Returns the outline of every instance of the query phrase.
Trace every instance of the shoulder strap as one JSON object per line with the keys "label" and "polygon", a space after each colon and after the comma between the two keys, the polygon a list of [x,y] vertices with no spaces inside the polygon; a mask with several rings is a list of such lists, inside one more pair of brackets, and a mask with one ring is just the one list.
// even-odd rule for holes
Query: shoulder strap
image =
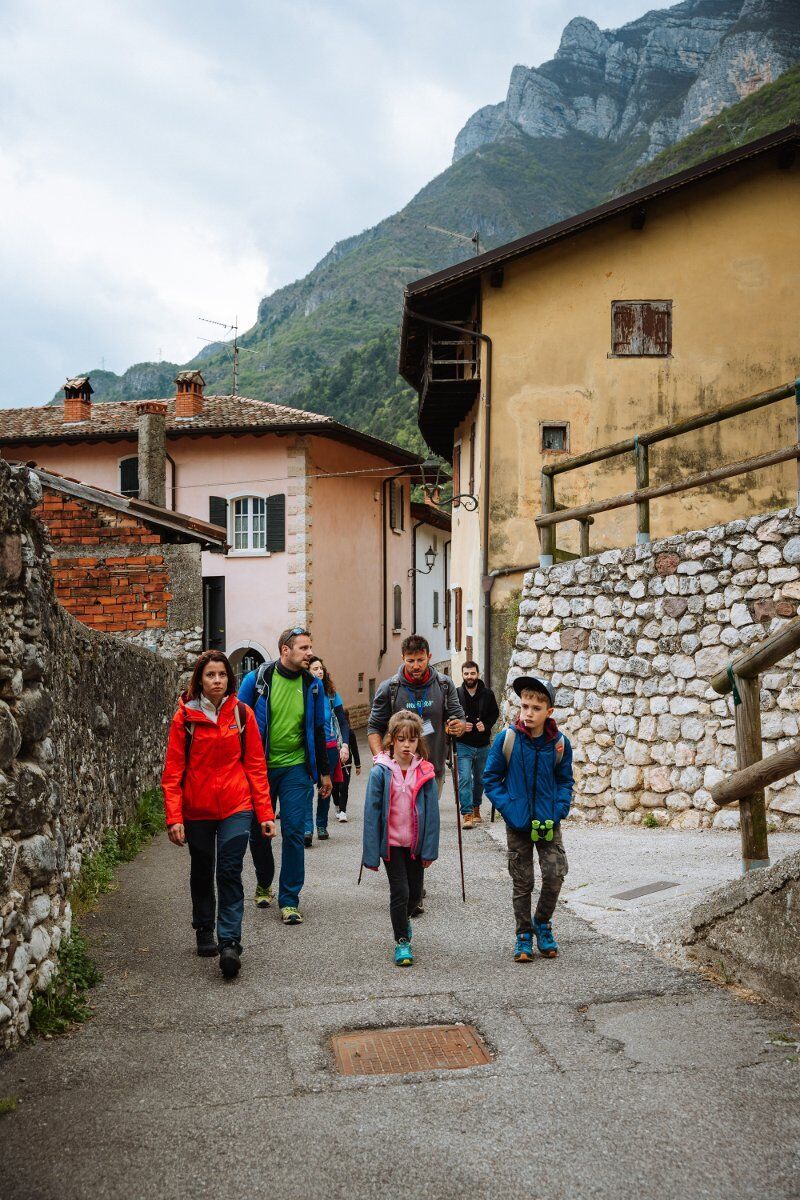
{"label": "shoulder strap", "polygon": [[516,740],[516,730],[512,727],[508,727],[505,732],[503,743],[503,754],[508,767]]}
{"label": "shoulder strap", "polygon": [[243,702],[238,701],[235,708],[235,720],[240,738],[241,748],[241,759],[243,762],[245,755],[245,736],[246,714],[246,707]]}
{"label": "shoulder strap", "polygon": [[396,675],[391,681],[389,690],[390,700],[390,707],[394,710],[400,687],[400,681]]}
{"label": "shoulder strap", "polygon": [[188,721],[184,718],[184,748],[185,758],[184,769],[181,784],[185,781],[186,774],[188,770],[191,749],[194,732],[194,722]]}
{"label": "shoulder strap", "polygon": [[259,667],[256,674],[255,684],[256,692],[259,697],[263,697],[267,689],[266,676],[267,669],[271,665],[268,663],[262,663]]}

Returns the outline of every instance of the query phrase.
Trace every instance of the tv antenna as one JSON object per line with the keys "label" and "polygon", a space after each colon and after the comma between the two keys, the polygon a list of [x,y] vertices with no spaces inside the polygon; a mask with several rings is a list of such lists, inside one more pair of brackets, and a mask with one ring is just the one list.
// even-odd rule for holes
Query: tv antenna
{"label": "tv antenna", "polygon": [[430,224],[426,224],[425,228],[473,245],[476,256],[481,253],[480,244],[479,232],[476,228],[472,235],[467,235]]}
{"label": "tv antenna", "polygon": [[[227,333],[233,333],[232,364],[233,368],[232,391],[232,397],[238,396],[239,366],[239,352],[252,353],[257,351],[239,345],[238,336],[238,316],[236,316],[233,324],[202,317],[197,318],[205,323],[216,325],[221,328]],[[223,346],[230,355],[230,347],[223,341]]]}

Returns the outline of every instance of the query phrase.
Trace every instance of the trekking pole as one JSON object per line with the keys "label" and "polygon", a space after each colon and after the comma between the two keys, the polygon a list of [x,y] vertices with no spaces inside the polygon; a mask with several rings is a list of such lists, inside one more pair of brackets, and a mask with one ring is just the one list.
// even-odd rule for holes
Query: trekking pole
{"label": "trekking pole", "polygon": [[461,820],[458,766],[455,739],[451,736],[450,743],[452,768],[456,809],[458,841],[461,880],[462,902],[466,902],[464,865]]}

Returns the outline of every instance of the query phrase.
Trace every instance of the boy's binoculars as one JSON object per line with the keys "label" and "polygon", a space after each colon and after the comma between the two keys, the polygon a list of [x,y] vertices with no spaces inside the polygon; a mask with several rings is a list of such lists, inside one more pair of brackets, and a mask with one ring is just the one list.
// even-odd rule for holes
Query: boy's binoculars
{"label": "boy's binoculars", "polygon": [[531,827],[531,838],[534,843],[541,839],[549,842],[553,840],[554,834],[554,824],[553,820],[549,820],[542,822],[533,819]]}

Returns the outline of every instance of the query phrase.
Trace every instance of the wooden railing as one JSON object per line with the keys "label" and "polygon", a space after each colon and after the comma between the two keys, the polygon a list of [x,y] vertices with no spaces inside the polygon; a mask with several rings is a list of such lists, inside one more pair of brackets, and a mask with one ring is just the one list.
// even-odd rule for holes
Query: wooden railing
{"label": "wooden railing", "polygon": [[737,758],[737,771],[711,789],[711,798],[720,806],[739,802],[743,872],[769,866],[765,794],[765,787],[800,770],[800,738],[787,748],[763,760],[760,712],[760,675],[800,648],[800,618],[796,618],[760,643],[736,658],[710,681],[718,694],[733,692]]}
{"label": "wooden railing", "polygon": [[[542,512],[536,519],[541,545],[541,566],[551,566],[558,555],[556,544],[556,526],[574,520],[580,524],[580,558],[589,553],[589,526],[594,515],[635,504],[637,512],[637,544],[650,542],[650,500],[697,488],[794,459],[798,461],[798,501],[800,505],[800,379],[681,421],[675,422],[581,455],[546,464],[541,470]],[[684,479],[654,486],[649,485],[649,447],[689,432],[751,412],[794,396],[797,402],[796,443],[789,447],[695,474]],[[636,487],[634,491],[572,508],[566,508],[556,503],[554,477],[601,461],[632,453]]]}

